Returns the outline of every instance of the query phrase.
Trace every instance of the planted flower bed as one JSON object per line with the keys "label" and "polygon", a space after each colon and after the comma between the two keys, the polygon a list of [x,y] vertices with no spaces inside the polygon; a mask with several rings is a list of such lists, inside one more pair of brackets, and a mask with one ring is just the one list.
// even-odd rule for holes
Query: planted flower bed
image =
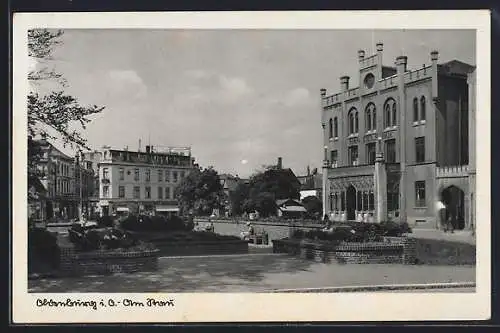
{"label": "planted flower bed", "polygon": [[75,275],[79,276],[83,275],[121,273],[129,273],[139,271],[152,271],[157,269],[158,251],[153,245],[142,241],[134,237],[128,232],[115,227],[108,227],[109,223],[98,225],[87,226],[76,223],[68,230],[68,237],[73,246],[65,246],[61,248],[61,252],[59,270],[59,274],[66,275]]}
{"label": "planted flower bed", "polygon": [[415,240],[404,236],[410,230],[404,225],[398,227],[394,225],[361,223],[352,226],[346,225],[334,227],[328,231],[312,230],[305,232],[299,229],[293,231],[290,238],[273,241],[273,253],[286,253],[304,258],[326,263],[330,262],[343,263],[374,263],[378,264],[393,263],[412,264],[416,262]]}

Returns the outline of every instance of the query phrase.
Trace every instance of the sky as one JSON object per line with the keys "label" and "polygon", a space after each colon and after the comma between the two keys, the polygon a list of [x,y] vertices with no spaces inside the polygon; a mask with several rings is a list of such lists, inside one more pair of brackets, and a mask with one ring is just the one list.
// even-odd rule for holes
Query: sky
{"label": "sky", "polygon": [[[476,61],[475,31],[469,30],[208,30],[136,30],[110,29],[105,30],[65,30],[61,44],[56,47],[51,65],[67,79],[67,92],[77,97],[81,104],[105,106],[105,110],[94,117],[83,133],[92,148],[99,149],[105,144],[117,149],[137,150],[141,138],[143,151],[148,142],[154,146],[190,146],[197,162],[203,167],[213,166],[219,173],[233,173],[246,178],[264,165],[275,164],[278,157],[283,157],[283,166],[291,168],[298,175],[305,174],[307,167],[320,169],[323,151],[321,122],[320,89],[325,87],[330,95],[340,91],[339,77],[346,75],[351,76],[350,87],[359,85],[357,51],[362,48],[368,56],[375,52],[375,43],[384,42],[383,64],[392,67],[397,56],[407,55],[409,70],[430,63],[430,51],[439,50],[439,63],[455,59],[474,65]],[[72,154],[71,150],[59,146],[64,152]]]}

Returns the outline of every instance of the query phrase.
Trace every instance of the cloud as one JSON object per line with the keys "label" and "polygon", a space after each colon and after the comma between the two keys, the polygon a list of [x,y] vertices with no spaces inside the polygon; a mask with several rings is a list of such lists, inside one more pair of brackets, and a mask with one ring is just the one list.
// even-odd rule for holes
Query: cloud
{"label": "cloud", "polygon": [[139,99],[146,98],[148,91],[147,87],[141,77],[137,73],[136,71],[130,70],[111,70],[106,73],[105,81],[106,80],[108,85],[104,88],[112,95],[126,96],[128,99],[132,98]]}
{"label": "cloud", "polygon": [[286,94],[284,98],[284,102],[285,106],[290,107],[300,106],[308,104],[310,101],[310,93],[308,89],[304,88],[300,87],[302,88],[297,88],[290,91]]}
{"label": "cloud", "polygon": [[240,101],[240,99],[250,96],[255,91],[244,78],[225,75],[214,71],[199,69],[192,69],[184,71],[184,74],[188,81],[187,86],[190,93],[189,99],[195,102],[197,101],[211,103],[234,103]]}

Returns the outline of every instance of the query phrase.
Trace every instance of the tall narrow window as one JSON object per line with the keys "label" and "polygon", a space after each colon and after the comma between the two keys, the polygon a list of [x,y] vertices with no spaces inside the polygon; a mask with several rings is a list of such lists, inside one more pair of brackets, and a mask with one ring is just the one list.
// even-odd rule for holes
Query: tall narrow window
{"label": "tall narrow window", "polygon": [[150,181],[151,175],[151,170],[147,169],[145,172],[145,181],[148,182]]}
{"label": "tall narrow window", "polygon": [[336,150],[332,150],[331,153],[331,166],[335,168],[336,166],[337,168],[338,156],[338,151]]}
{"label": "tall narrow window", "polygon": [[387,99],[384,105],[384,114],[385,112],[384,119],[385,126],[386,128],[390,127],[393,127],[397,125],[397,108],[395,100],[391,98]]}
{"label": "tall narrow window", "polygon": [[139,181],[139,170],[137,167],[134,171],[134,179],[135,181]]}
{"label": "tall narrow window", "polygon": [[371,211],[373,211],[375,209],[375,205],[374,205],[375,203],[374,194],[371,190],[369,193],[368,201],[369,201],[368,209]]}
{"label": "tall narrow window", "polygon": [[357,204],[357,208],[356,206],[357,211],[362,211],[362,192],[358,191],[356,192],[357,196],[356,200]]}
{"label": "tall narrow window", "polygon": [[165,180],[166,182],[170,182],[170,172],[169,170],[165,170]]}
{"label": "tall narrow window", "polygon": [[329,120],[329,138],[332,138],[333,136],[333,120],[331,117]]}
{"label": "tall narrow window", "polygon": [[151,197],[151,188],[150,186],[146,186],[145,189],[145,197],[146,199],[150,199]]}
{"label": "tall narrow window", "polygon": [[170,191],[170,187],[166,187],[165,190],[165,199],[170,199],[171,197]]}
{"label": "tall narrow window", "polygon": [[425,160],[425,137],[418,137],[416,138],[415,139],[415,159],[416,163],[423,163]]}
{"label": "tall narrow window", "polygon": [[390,139],[385,142],[385,161],[388,163],[395,163],[396,161],[396,140],[394,139]]}
{"label": "tall narrow window", "polygon": [[396,126],[397,124],[397,109],[395,101],[392,106],[392,126]]}
{"label": "tall narrow window", "polygon": [[373,103],[369,103],[365,110],[366,118],[366,129],[367,131],[371,131],[376,129],[376,118],[375,120],[376,114],[375,106]]}
{"label": "tall narrow window", "polygon": [[372,122],[371,115],[371,111],[369,110],[367,110],[366,115],[366,127],[367,131],[370,131],[371,130]]}
{"label": "tall narrow window", "polygon": [[376,143],[369,143],[366,145],[366,149],[367,163],[369,164],[373,164],[375,163],[376,153]]}
{"label": "tall narrow window", "polygon": [[157,171],[158,177],[158,182],[162,182],[163,180],[163,169],[162,171],[161,169]]}
{"label": "tall narrow window", "polygon": [[124,180],[124,168],[119,168],[119,178],[120,180]]}
{"label": "tall narrow window", "polygon": [[349,158],[349,164],[354,166],[358,165],[358,146],[351,146],[348,148]]}
{"label": "tall narrow window", "polygon": [[351,108],[348,115],[349,123],[349,134],[359,133],[358,132],[359,129],[358,124],[358,113],[356,109],[357,108]]}
{"label": "tall narrow window", "polygon": [[418,207],[425,207],[426,203],[425,181],[416,181],[415,184],[415,206]]}
{"label": "tall narrow window", "polygon": [[422,96],[420,100],[420,120],[425,120],[426,118],[426,100],[424,96]]}
{"label": "tall narrow window", "polygon": [[133,198],[135,199],[139,199],[140,197],[140,187],[138,186],[134,186],[133,193]]}
{"label": "tall narrow window", "polygon": [[103,185],[103,196],[104,198],[108,198],[109,196],[109,186],[105,185],[104,187]]}
{"label": "tall narrow window", "polygon": [[385,109],[385,127],[391,127],[391,108],[389,104],[386,104]]}
{"label": "tall narrow window", "polygon": [[337,138],[338,136],[338,119],[336,116],[334,119],[334,137]]}
{"label": "tall narrow window", "polygon": [[107,168],[103,168],[103,179],[109,179],[109,169]]}
{"label": "tall narrow window", "polygon": [[377,126],[376,125],[377,121],[376,120],[376,109],[374,106],[372,113],[372,130],[376,130]]}
{"label": "tall narrow window", "polygon": [[413,100],[413,121],[415,122],[419,120],[418,109],[418,99],[415,97]]}
{"label": "tall narrow window", "polygon": [[160,185],[158,188],[158,199],[163,199],[163,189]]}
{"label": "tall narrow window", "polygon": [[119,186],[119,198],[125,198],[125,186]]}
{"label": "tall narrow window", "polygon": [[173,181],[174,183],[178,181],[178,175],[177,171],[173,171],[172,174],[173,177]]}

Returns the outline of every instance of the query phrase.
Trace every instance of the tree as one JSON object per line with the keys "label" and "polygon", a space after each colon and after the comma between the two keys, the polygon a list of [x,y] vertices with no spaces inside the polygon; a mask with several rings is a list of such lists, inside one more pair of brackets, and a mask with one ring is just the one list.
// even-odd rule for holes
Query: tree
{"label": "tree", "polygon": [[283,199],[298,199],[300,196],[300,183],[290,169],[279,169],[274,166],[267,166],[264,171],[258,172],[251,177],[249,184],[240,184],[236,189],[232,197],[233,210],[240,213],[245,212],[250,212],[256,210],[263,216],[268,216],[276,213],[276,200]]}
{"label": "tree", "polygon": [[[104,107],[80,105],[76,98],[63,92],[67,84],[63,75],[49,68],[47,62],[53,59],[52,55],[55,46],[61,43],[60,37],[64,34],[62,30],[52,31],[45,29],[28,30],[28,56],[37,61],[37,68],[31,69],[28,74],[28,79],[34,88],[29,93],[27,97],[28,109],[28,164],[30,173],[37,172],[35,167],[40,156],[40,150],[34,138],[39,137],[43,139],[61,139],[65,145],[80,147],[88,149],[87,142],[78,129],[74,129],[73,125],[80,125],[83,130],[90,121],[89,116],[103,111]],[[49,89],[48,93],[40,93],[43,83],[56,83],[57,89]]]}
{"label": "tree", "polygon": [[320,217],[322,212],[322,202],[318,197],[314,196],[306,196],[302,201],[302,203],[306,209],[309,216],[314,217]]}
{"label": "tree", "polygon": [[207,215],[212,213],[213,209],[219,209],[224,207],[225,196],[218,173],[211,167],[203,169],[199,168],[193,169],[181,182],[174,190],[175,196],[178,200],[181,212],[185,213],[192,210],[195,214],[202,215]]}

